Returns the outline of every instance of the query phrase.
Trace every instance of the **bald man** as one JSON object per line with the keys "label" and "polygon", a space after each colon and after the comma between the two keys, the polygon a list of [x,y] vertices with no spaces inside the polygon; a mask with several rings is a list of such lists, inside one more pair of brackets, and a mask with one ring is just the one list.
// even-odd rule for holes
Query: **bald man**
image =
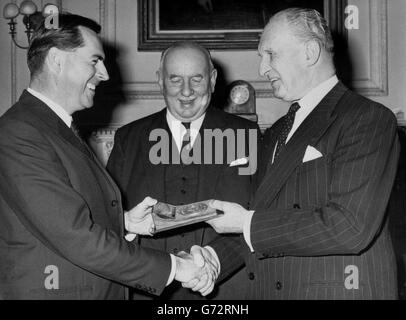
{"label": "bald man", "polygon": [[[194,42],[181,42],[173,45],[163,52],[157,74],[158,82],[165,100],[166,108],[145,118],[133,122],[119,129],[116,134],[114,148],[109,159],[107,168],[121,188],[124,200],[124,206],[130,208],[148,195],[162,202],[179,205],[215,198],[238,203],[248,209],[252,192],[252,175],[239,175],[239,166],[230,166],[230,162],[227,158],[227,148],[224,142],[221,149],[213,151],[213,161],[192,162],[185,163],[180,155],[183,148],[183,143],[187,140],[186,148],[192,154],[204,154],[204,130],[220,129],[222,133],[229,128],[234,135],[239,128],[246,133],[251,129],[257,132],[257,124],[209,106],[216,82],[217,72],[213,65],[208,51]],[[218,236],[211,227],[201,223],[165,232],[154,237],[142,237],[140,246],[164,250],[171,253],[176,253],[183,250],[187,251],[193,245],[204,246]],[[241,298],[247,276],[241,271],[211,294],[209,298],[234,299]],[[156,141],[150,141],[150,134],[159,128],[169,135],[167,150],[171,150],[167,160],[157,164],[151,157],[150,152]],[[166,299],[190,299],[199,298],[201,296],[178,285],[172,285],[166,289],[161,298]],[[213,164],[216,152],[224,155],[222,164]],[[149,298],[144,293],[136,292],[134,299]],[[202,143],[196,143],[200,136]]]}

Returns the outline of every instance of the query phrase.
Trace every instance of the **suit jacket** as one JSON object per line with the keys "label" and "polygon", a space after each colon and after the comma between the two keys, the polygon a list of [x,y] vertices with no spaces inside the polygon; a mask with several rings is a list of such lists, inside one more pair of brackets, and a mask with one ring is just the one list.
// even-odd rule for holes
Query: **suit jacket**
{"label": "suit jacket", "polygon": [[55,113],[41,101],[24,91],[19,101],[0,118],[0,299],[124,299],[124,284],[155,294],[161,294],[169,276],[171,261],[167,253],[143,249],[133,243],[126,242],[123,237],[123,213],[119,189],[104,169],[87,148]]}
{"label": "suit jacket", "polygon": [[[152,164],[149,158],[149,152],[156,141],[150,141],[149,137],[152,130],[157,129],[164,129],[172,138],[166,119],[166,108],[158,112],[124,126],[116,132],[114,147],[109,159],[107,168],[116,181],[122,191],[125,208],[130,208],[146,197],[150,196],[164,202],[165,198],[165,164]],[[249,175],[238,175],[239,166],[230,167],[226,157],[227,149],[224,144],[223,153],[223,164],[199,164],[199,180],[196,201],[212,199],[218,199],[237,202],[245,207],[249,207],[251,198],[253,194],[253,186],[252,182],[253,176]],[[141,239],[141,245],[156,248],[162,250],[168,250],[166,239],[168,235],[181,237],[181,233],[188,232],[193,234],[192,240],[186,241],[185,248],[189,248],[193,245],[205,245],[218,236],[212,228],[204,223],[196,224],[156,235],[152,238],[145,238]],[[235,134],[237,129],[252,129],[257,130],[258,138],[260,134],[258,128],[255,123],[210,107],[207,111],[199,133],[202,139],[202,146],[204,146],[204,129],[231,129]],[[202,155],[206,152],[203,150]]]}
{"label": "suit jacket", "polygon": [[[228,272],[239,259],[245,258],[250,280],[247,298],[256,299],[393,299],[397,298],[396,281],[396,264],[384,214],[395,175],[399,152],[396,120],[392,112],[383,106],[351,92],[339,82],[301,124],[273,164],[269,164],[283,122],[277,121],[264,136],[264,158],[266,162],[260,171],[266,173],[254,197],[253,207],[255,211],[251,224],[251,240],[255,253],[250,253],[245,243],[216,242],[212,245],[220,256],[223,271]],[[308,162],[302,163],[306,148],[310,145],[320,151],[324,156]]]}

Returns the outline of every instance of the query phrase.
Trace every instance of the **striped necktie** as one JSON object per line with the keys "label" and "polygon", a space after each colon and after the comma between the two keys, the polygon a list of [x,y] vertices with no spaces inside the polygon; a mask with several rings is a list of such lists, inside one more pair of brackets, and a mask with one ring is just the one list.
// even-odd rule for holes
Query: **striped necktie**
{"label": "striped necktie", "polygon": [[182,152],[187,152],[187,155],[192,156],[190,153],[191,151],[191,140],[190,127],[191,123],[189,122],[182,122],[182,125],[185,127],[186,131],[182,139],[182,146],[180,151],[181,159],[181,163],[184,164],[182,160]]}
{"label": "striped necktie", "polygon": [[185,128],[186,129],[186,133],[183,136],[182,140],[182,144],[181,151],[189,144],[191,143],[190,127],[191,123],[189,122],[182,122],[182,124]]}

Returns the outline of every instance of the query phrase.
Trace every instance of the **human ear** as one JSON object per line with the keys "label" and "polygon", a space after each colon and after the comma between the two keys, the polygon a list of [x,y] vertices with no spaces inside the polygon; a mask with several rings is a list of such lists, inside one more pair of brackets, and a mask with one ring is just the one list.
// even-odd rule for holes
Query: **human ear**
{"label": "human ear", "polygon": [[311,66],[316,64],[319,61],[321,53],[321,49],[320,45],[317,41],[313,41],[313,40],[305,43],[305,49],[306,59],[307,65]]}
{"label": "human ear", "polygon": [[156,72],[157,81],[160,87],[161,93],[163,93],[163,77],[161,69],[160,69],[157,71]]}
{"label": "human ear", "polygon": [[212,92],[214,92],[217,76],[217,71],[218,70],[214,69],[211,71],[210,80],[211,88]]}
{"label": "human ear", "polygon": [[62,51],[54,47],[53,47],[51,48],[50,48],[46,57],[45,62],[47,65],[49,70],[54,73],[59,74],[61,71],[64,63],[65,57]]}

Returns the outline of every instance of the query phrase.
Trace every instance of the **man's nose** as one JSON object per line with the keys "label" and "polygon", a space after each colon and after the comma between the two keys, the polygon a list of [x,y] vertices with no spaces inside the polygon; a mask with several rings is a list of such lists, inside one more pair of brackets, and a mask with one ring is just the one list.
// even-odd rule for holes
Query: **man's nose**
{"label": "man's nose", "polygon": [[271,67],[269,63],[264,59],[262,59],[260,63],[260,65],[259,72],[262,77],[265,77],[268,72],[270,71]]}
{"label": "man's nose", "polygon": [[189,82],[186,81],[183,86],[182,89],[182,95],[186,97],[188,97],[192,95],[193,95],[194,92],[189,83]]}
{"label": "man's nose", "polygon": [[109,80],[109,75],[105,66],[103,62],[101,61],[98,62],[97,74],[96,74],[99,80],[101,81],[105,81]]}

